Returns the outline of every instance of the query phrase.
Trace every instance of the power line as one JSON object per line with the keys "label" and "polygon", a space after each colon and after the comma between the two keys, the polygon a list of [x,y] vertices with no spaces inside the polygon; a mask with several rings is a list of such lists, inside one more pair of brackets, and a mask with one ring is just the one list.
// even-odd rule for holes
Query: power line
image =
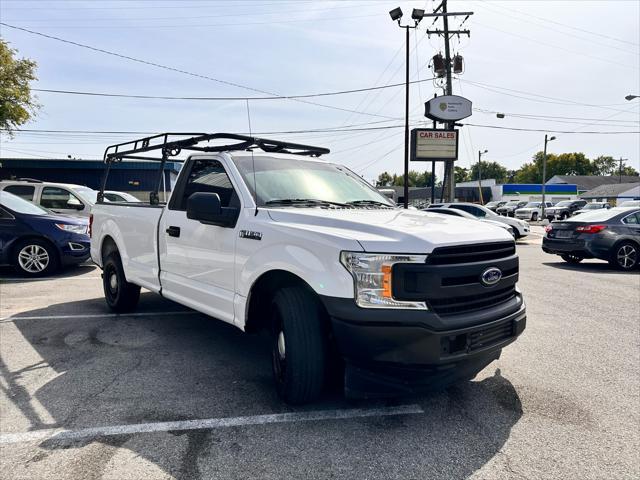
{"label": "power line", "polygon": [[[145,17],[128,17],[127,20],[172,20],[170,21],[197,19],[235,17],[243,17],[249,14],[246,12],[240,12],[234,11],[234,13],[230,13],[211,15],[187,16],[155,17],[143,16]],[[287,10],[287,15],[301,13],[311,13],[325,11],[332,11],[342,9],[348,9],[372,7],[374,6],[364,3],[350,5],[336,6],[329,8],[322,8],[298,10]],[[104,21],[117,20],[117,18],[111,17],[109,18],[101,17],[99,18],[76,18],[71,20],[77,20],[81,22],[92,21]],[[266,15],[282,15],[282,11],[274,12],[258,12],[252,11],[250,15],[254,17]],[[28,23],[37,22],[43,22],[50,23],[52,19],[38,19],[36,20],[9,20],[12,21],[19,21]],[[84,9],[73,8],[74,13]],[[72,19],[53,19],[56,20],[67,21]],[[180,7],[185,11],[188,7]],[[252,8],[257,8],[257,6],[252,6]],[[268,5],[275,5],[273,4],[265,4]],[[92,25],[87,26],[92,28]],[[146,9],[149,7],[143,7]]]}
{"label": "power line", "polygon": [[493,125],[486,125],[470,123],[464,123],[463,125],[467,126],[498,129],[504,130],[521,131],[550,133],[565,134],[600,134],[604,135],[611,134],[640,134],[640,131],[570,131],[566,131],[547,129],[535,129],[523,128],[509,127]]}
{"label": "power line", "polygon": [[[614,108],[610,108],[610,105],[590,104],[554,97],[546,96],[539,94],[518,90],[508,88],[470,80],[459,78],[459,80],[468,84],[504,95],[541,103],[546,103],[564,105],[573,105],[604,109],[619,112],[625,112],[628,111]],[[529,98],[512,94],[506,92],[514,92],[538,98]]]}
{"label": "power line", "polygon": [[[93,92],[69,90],[49,89],[44,89],[32,88],[31,91],[61,94],[107,97],[139,99],[181,100],[206,101],[229,101],[262,100],[288,100],[328,96],[332,96],[373,91],[404,86],[405,82],[392,84],[348,90],[296,95],[283,95],[263,97],[206,97],[170,96],[139,95],[133,94],[123,94],[99,92]],[[428,79],[416,80],[409,82],[412,84],[426,82],[434,79],[430,78]]]}
{"label": "power line", "polygon": [[[207,80],[226,85],[268,95],[278,97],[278,95],[271,92],[228,81],[205,75],[200,74],[153,62],[133,57],[115,52],[64,39],[32,30],[8,24],[4,22],[0,22],[1,25],[28,33],[86,49],[150,66],[187,75],[193,77]],[[383,118],[393,118],[388,116],[357,111],[331,105],[328,105],[301,99],[290,99],[293,101],[336,110]]]}
{"label": "power line", "polygon": [[[640,44],[621,39],[611,36],[585,29],[580,28],[575,26],[569,25],[544,17],[537,16],[527,12],[526,16],[529,17],[535,18],[542,21],[552,23],[570,29],[582,32],[593,35],[627,44],[636,46],[640,46]],[[492,4],[493,6],[519,13],[518,11],[510,8],[503,5]]]}
{"label": "power line", "polygon": [[208,28],[213,27],[237,27],[257,25],[266,25],[313,22],[330,22],[361,18],[376,17],[380,17],[384,15],[377,13],[375,14],[313,18],[262,21],[254,22],[229,22],[212,24],[176,23],[165,25],[158,24],[154,25],[41,25],[37,28],[60,29],[148,29],[146,28],[155,29],[182,28],[188,27],[193,28],[204,27]]}
{"label": "power line", "polygon": [[[600,41],[580,35],[573,34],[559,30],[555,27],[550,26],[544,23],[534,22],[531,19],[528,13],[517,12],[520,16],[524,16],[527,18],[523,18],[499,11],[492,8],[487,5],[488,2],[480,1],[483,7],[489,9],[489,11],[523,22],[536,25],[542,28],[548,29],[556,33],[569,36],[577,39],[589,41],[598,45],[616,49],[618,52],[627,53],[633,55],[637,55],[637,52],[622,50],[616,46],[604,44]],[[634,45],[638,45],[631,42],[627,42],[622,40],[614,39],[615,40]],[[507,8],[497,5],[495,5],[501,8]],[[507,9],[512,11],[511,9]]]}
{"label": "power line", "polygon": [[523,35],[500,29],[493,26],[484,24],[473,20],[475,25],[490,29],[509,35],[527,40],[531,42],[535,43],[556,49],[562,50],[575,55],[579,55],[601,61],[620,66],[629,69],[638,70],[638,67],[632,66],[633,65],[618,62],[586,53],[565,48],[557,44],[548,43]]}

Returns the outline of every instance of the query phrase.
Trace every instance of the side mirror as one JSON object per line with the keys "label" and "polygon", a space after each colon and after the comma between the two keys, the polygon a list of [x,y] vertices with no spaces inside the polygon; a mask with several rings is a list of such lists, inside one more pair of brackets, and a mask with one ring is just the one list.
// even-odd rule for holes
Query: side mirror
{"label": "side mirror", "polygon": [[225,227],[234,227],[239,215],[239,209],[235,208],[222,207],[219,195],[215,193],[198,192],[191,195],[187,201],[187,218],[199,221],[204,224],[215,225]]}

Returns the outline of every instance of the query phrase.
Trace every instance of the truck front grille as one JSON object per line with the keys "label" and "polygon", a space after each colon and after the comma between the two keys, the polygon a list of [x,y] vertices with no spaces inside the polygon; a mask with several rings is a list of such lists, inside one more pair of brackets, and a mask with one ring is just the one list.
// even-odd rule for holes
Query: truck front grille
{"label": "truck front grille", "polygon": [[427,302],[431,309],[442,316],[452,315],[466,313],[498,305],[504,302],[511,300],[516,294],[515,286],[498,290],[488,290],[480,294],[464,296],[432,299],[427,299]]}
{"label": "truck front grille", "polygon": [[455,264],[473,262],[480,262],[488,260],[504,258],[515,254],[515,242],[500,242],[498,243],[493,243],[444,247],[437,248],[428,256],[427,263],[431,265],[438,265]]}
{"label": "truck front grille", "polygon": [[[496,311],[496,318],[519,308],[521,303],[517,299],[518,295],[515,288],[519,275],[519,264],[514,242],[497,242],[495,243],[466,245],[438,248],[428,255],[426,263],[420,264],[399,263],[393,266],[393,297],[399,300],[426,302],[430,310],[442,317],[482,312],[483,318],[490,318],[492,309]],[[497,284],[489,286],[482,283],[482,275],[489,268],[498,268],[503,275]]]}

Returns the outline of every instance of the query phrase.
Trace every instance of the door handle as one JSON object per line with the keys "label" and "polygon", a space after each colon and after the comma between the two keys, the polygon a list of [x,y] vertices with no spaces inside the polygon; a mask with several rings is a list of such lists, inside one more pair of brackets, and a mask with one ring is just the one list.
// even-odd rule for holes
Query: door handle
{"label": "door handle", "polygon": [[179,237],[180,235],[180,227],[173,226],[169,226],[166,230],[166,233],[170,236],[175,237]]}

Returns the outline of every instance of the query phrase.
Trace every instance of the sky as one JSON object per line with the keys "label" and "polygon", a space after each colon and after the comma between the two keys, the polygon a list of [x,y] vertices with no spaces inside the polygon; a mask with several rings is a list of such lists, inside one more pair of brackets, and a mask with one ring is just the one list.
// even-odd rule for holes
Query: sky
{"label": "sky", "polygon": [[[100,158],[106,146],[154,132],[177,131],[249,133],[249,119],[252,134],[331,148],[328,159],[346,165],[370,181],[383,171],[398,173],[403,171],[404,119],[404,86],[300,99],[241,100],[245,98],[315,94],[400,84],[405,80],[405,33],[389,18],[388,11],[400,5],[404,13],[403,24],[410,20],[412,7],[432,11],[440,2],[426,1],[185,0],[89,1],[0,0],[0,22],[121,55],[113,55],[1,25],[0,36],[22,55],[38,62],[36,89],[135,95],[182,97],[241,97],[219,101],[127,98],[36,92],[42,110],[11,139],[2,134],[0,148],[1,157]],[[626,94],[640,95],[640,1],[448,1],[449,12],[474,12],[459,28],[465,16],[450,19],[450,28],[470,29],[472,35],[451,38],[452,51],[464,57],[465,71],[453,79],[453,92],[473,101],[474,115],[462,121],[460,146],[457,166],[468,167],[477,160],[478,150],[489,150],[482,158],[516,169],[542,148],[545,132],[558,138],[549,144],[550,153],[583,152],[590,158],[609,154],[640,170],[640,99],[625,101]],[[429,62],[434,53],[444,52],[442,37],[425,35],[428,28],[442,28],[442,21],[425,18],[410,36],[411,126],[432,126],[424,116],[424,102],[443,91],[433,83]],[[430,169],[430,165],[416,162],[411,169]],[[324,129],[340,130],[331,132],[307,132]]]}

